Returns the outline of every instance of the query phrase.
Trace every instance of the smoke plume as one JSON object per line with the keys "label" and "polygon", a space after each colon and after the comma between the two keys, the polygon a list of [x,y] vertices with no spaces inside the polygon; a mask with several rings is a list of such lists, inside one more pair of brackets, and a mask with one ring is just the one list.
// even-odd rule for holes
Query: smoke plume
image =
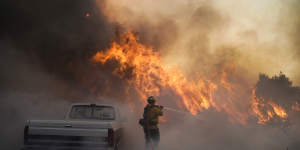
{"label": "smoke plume", "polygon": [[[164,66],[172,67],[176,66],[188,79],[194,79],[200,76],[207,80],[226,85],[230,83],[230,88],[224,88],[216,93],[216,103],[221,104],[219,109],[210,109],[200,112],[196,115],[201,121],[185,113],[181,114],[165,110],[167,121],[161,124],[161,149],[168,149],[259,149],[263,150],[280,149],[299,149],[299,111],[292,110],[298,108],[295,102],[299,102],[299,60],[300,44],[299,11],[300,3],[295,0],[282,1],[278,0],[247,0],[243,1],[231,0],[227,1],[179,0],[152,1],[148,0],[97,0],[22,1],[1,0],[0,5],[1,26],[0,31],[0,80],[1,116],[3,120],[0,127],[1,138],[0,147],[4,149],[19,149],[22,145],[22,134],[25,121],[29,119],[62,119],[70,102],[94,101],[101,103],[103,99],[116,100],[125,109],[129,119],[126,129],[127,147],[134,149],[143,149],[143,133],[137,123],[143,104],[137,91],[127,91],[128,84],[127,80],[133,78],[131,72],[135,68],[129,68],[125,77],[120,78],[112,73],[120,65],[116,60],[104,65],[92,63],[91,58],[98,52],[111,48],[111,41],[118,41],[118,36],[130,29],[140,38],[139,42],[150,47],[161,55],[161,61]],[[249,116],[251,109],[251,89],[255,89],[257,98],[262,98],[266,101],[270,100],[285,109],[288,115],[288,119],[282,123],[259,125],[255,116]],[[164,93],[158,97],[158,103],[175,108],[179,107],[171,101],[177,98],[169,89],[165,89]],[[133,107],[134,111],[130,111],[126,109],[131,102],[140,107]],[[266,114],[266,109],[259,104],[261,114]],[[232,97],[227,95],[226,91],[232,91],[236,94]],[[285,75],[272,76],[282,71]],[[221,77],[227,78],[226,82],[219,81]]]}

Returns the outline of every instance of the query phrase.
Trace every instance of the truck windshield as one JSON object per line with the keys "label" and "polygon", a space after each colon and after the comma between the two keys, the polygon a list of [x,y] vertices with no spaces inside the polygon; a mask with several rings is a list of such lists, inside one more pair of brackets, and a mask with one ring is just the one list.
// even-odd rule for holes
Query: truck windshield
{"label": "truck windshield", "polygon": [[73,106],[71,110],[70,117],[72,119],[87,119],[104,120],[113,120],[115,119],[115,115],[114,108],[110,106],[104,106],[86,105],[75,105],[77,106]]}

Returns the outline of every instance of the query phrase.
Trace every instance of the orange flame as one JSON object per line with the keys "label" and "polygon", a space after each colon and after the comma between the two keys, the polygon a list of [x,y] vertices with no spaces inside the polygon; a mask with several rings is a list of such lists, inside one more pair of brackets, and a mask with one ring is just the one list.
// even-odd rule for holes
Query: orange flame
{"label": "orange flame", "polygon": [[[130,87],[134,89],[139,95],[141,100],[145,103],[147,96],[151,95],[158,96],[162,94],[164,89],[170,89],[177,98],[175,101],[179,108],[187,110],[193,115],[197,115],[198,113],[212,108],[217,111],[223,111],[230,116],[230,120],[234,122],[236,121],[242,124],[246,124],[248,117],[248,112],[239,110],[235,105],[240,98],[235,95],[241,91],[233,84],[228,81],[228,72],[222,71],[216,80],[212,81],[201,77],[191,78],[185,75],[178,67],[174,66],[172,67],[164,65],[159,52],[152,49],[152,47],[148,47],[140,43],[138,38],[133,32],[127,32],[124,34],[120,34],[118,39],[112,42],[111,47],[107,50],[98,52],[92,57],[92,61],[103,64],[113,60],[118,62],[119,66],[114,69],[113,74],[127,81]],[[273,118],[277,116],[281,118],[286,119],[288,115],[284,109],[278,105],[272,102],[264,103],[265,101],[255,96],[255,90],[253,90],[251,98],[251,106],[253,114],[258,117],[258,123],[265,124]],[[230,64],[228,68],[230,70],[234,69],[234,64]],[[262,111],[262,108],[269,108],[265,111]],[[127,77],[129,73],[131,77]]]}
{"label": "orange flame", "polygon": [[113,42],[111,47],[109,50],[102,52],[103,51],[97,52],[93,59],[95,62],[99,62],[103,64],[109,60],[115,59],[120,63],[120,67],[116,68],[113,73],[121,78],[125,76],[126,72],[129,68],[133,68],[132,73],[134,75],[134,79],[130,80],[129,83],[135,87],[136,91],[141,95],[142,99],[146,99],[147,95],[154,95],[158,96],[161,91],[161,87],[169,87],[180,97],[182,101],[178,101],[179,105],[183,104],[185,108],[195,115],[200,111],[207,109],[215,105],[212,99],[213,93],[217,86],[211,82],[202,80],[200,78],[195,81],[192,81],[185,77],[176,67],[172,68],[165,67],[161,63],[161,58],[158,52],[153,51],[152,47],[147,47],[138,42],[138,38],[131,32],[122,35],[120,42]]}
{"label": "orange flame", "polygon": [[285,109],[271,100],[269,100],[267,101],[262,98],[260,98],[256,97],[255,90],[256,89],[253,89],[251,98],[252,104],[251,103],[253,113],[257,116],[259,125],[260,124],[265,124],[273,119],[275,119],[277,115],[277,117],[281,118],[281,121],[285,122],[288,116],[288,115]]}
{"label": "orange flame", "polygon": [[269,102],[269,103],[272,107],[276,115],[280,117],[281,118],[287,118],[288,115],[287,114],[285,110],[280,106],[272,102]]}

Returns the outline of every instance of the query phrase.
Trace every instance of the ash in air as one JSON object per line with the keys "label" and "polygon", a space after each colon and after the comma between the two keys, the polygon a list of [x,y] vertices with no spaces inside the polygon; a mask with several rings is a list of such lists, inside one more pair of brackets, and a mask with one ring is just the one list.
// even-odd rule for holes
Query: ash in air
{"label": "ash in air", "polygon": [[95,0],[27,1],[13,1],[5,0],[0,2],[1,12],[0,45],[1,49],[0,60],[1,117],[4,121],[0,124],[1,140],[0,147],[4,149],[17,149],[21,148],[24,123],[29,119],[53,119],[62,118],[71,102],[97,102],[112,101],[121,105],[130,119],[126,131],[130,148],[139,149],[143,148],[142,131],[136,120],[141,117],[143,107],[149,95],[154,95],[160,104],[179,111],[167,111],[161,125],[161,149],[244,149],[248,150],[257,149],[265,150],[278,149],[299,149],[300,102],[299,57],[299,14],[300,2],[292,0],[283,1],[249,0],[239,2],[232,0],[222,2],[216,1],[188,0],[145,1],[131,0],[109,0],[101,1]]}

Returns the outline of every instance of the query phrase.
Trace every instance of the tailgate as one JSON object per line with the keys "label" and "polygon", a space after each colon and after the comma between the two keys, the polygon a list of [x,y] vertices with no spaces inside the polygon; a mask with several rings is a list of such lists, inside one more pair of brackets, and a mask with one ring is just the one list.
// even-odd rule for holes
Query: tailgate
{"label": "tailgate", "polygon": [[103,137],[107,137],[108,132],[107,129],[90,129],[78,128],[74,128],[70,126],[70,127],[61,128],[49,127],[29,127],[29,135],[54,135],[71,136],[88,136]]}
{"label": "tailgate", "polygon": [[31,126],[28,127],[26,137],[25,135],[24,141],[25,149],[82,149],[80,148],[89,149],[99,149],[103,148],[104,149],[108,148],[108,128],[100,128],[101,126],[97,127],[99,128],[80,127],[71,123],[60,123],[59,126],[56,122],[56,125],[52,124],[52,126],[47,125],[43,124]]}

